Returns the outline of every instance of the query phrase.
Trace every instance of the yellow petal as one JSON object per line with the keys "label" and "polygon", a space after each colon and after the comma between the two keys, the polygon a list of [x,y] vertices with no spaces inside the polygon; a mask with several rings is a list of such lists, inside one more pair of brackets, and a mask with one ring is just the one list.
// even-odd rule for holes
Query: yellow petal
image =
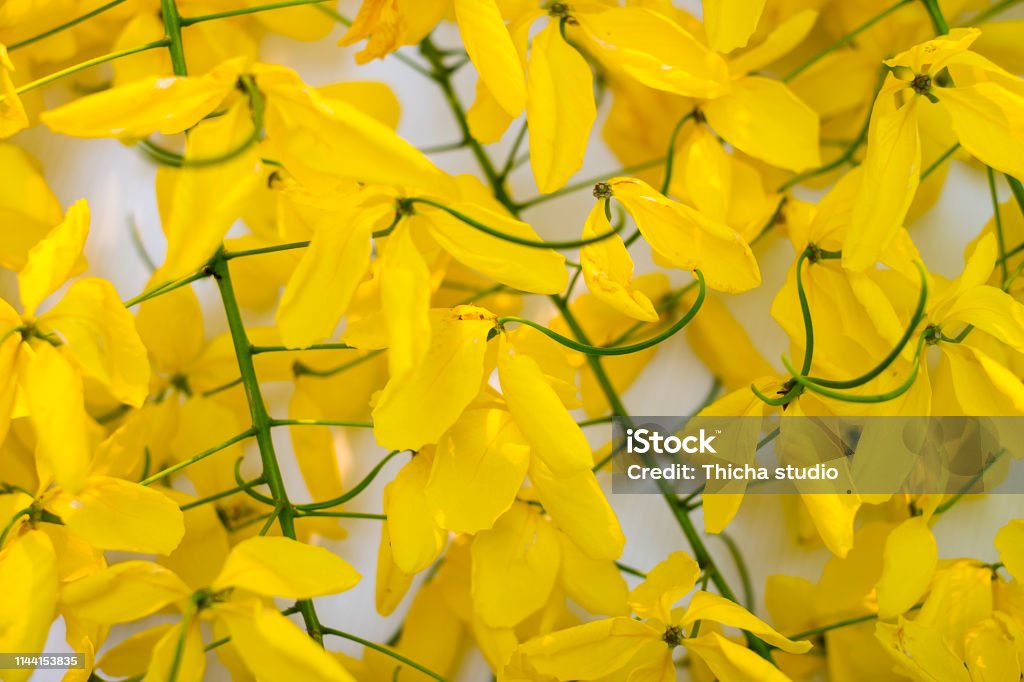
{"label": "yellow petal", "polygon": [[454,10],[465,49],[478,71],[480,79],[485,82],[503,110],[514,118],[522,111],[526,103],[526,84],[519,55],[496,3],[492,0],[454,0]]}
{"label": "yellow petal", "polygon": [[1018,416],[1024,414],[1024,386],[1013,372],[983,352],[964,344],[943,344],[939,365],[932,376],[934,400],[933,413],[940,415],[984,414],[991,416]]}
{"label": "yellow petal", "polygon": [[77,493],[63,492],[52,500],[50,507],[68,527],[83,537],[93,546],[102,549],[168,554],[176,548],[184,535],[184,522],[178,505],[160,492],[132,482],[104,476],[91,476],[82,490]]}
{"label": "yellow petal", "polygon": [[471,590],[474,610],[490,627],[512,627],[540,609],[547,603],[557,578],[560,556],[556,532],[540,515],[539,511],[525,504],[514,504],[496,523],[492,529],[477,534],[472,545],[472,569]]}
{"label": "yellow petal", "polygon": [[970,153],[984,163],[1002,172],[1018,177],[1024,174],[1024,132],[1020,128],[1020,122],[1024,116],[1024,96],[1019,92],[1014,92],[995,82],[979,82],[965,87],[938,88],[933,91],[949,113],[956,133],[962,146]]}
{"label": "yellow petal", "polygon": [[598,13],[581,13],[578,18],[582,26],[597,43],[608,50],[608,56],[630,76],[646,86],[689,97],[715,97],[726,89],[729,78],[728,69],[724,59],[710,50],[686,30],[662,14],[643,7],[617,7]]}
{"label": "yellow petal", "polygon": [[113,624],[137,620],[157,612],[168,605],[188,598],[192,592],[175,574],[163,567],[149,561],[126,561],[64,585],[61,595],[62,610],[84,621],[106,624]]}
{"label": "yellow petal", "polygon": [[329,100],[339,99],[359,109],[393,130],[397,128],[401,113],[401,105],[393,89],[386,83],[374,81],[343,81],[326,86],[318,87],[318,92]]}
{"label": "yellow petal", "polygon": [[491,144],[500,140],[515,117],[509,116],[501,107],[498,101],[488,88],[482,79],[478,79],[476,87],[476,93],[473,103],[466,112],[467,121],[472,137],[482,144]]}
{"label": "yellow petal", "polygon": [[375,586],[375,605],[379,614],[387,616],[394,612],[411,585],[413,576],[403,572],[394,564],[390,538],[386,522],[381,527],[381,537],[378,549],[376,581]]}
{"label": "yellow petal", "polygon": [[995,546],[999,552],[1000,558],[1009,573],[1019,580],[1024,576],[1024,520],[1017,519],[1011,521],[997,532],[995,539]]}
{"label": "yellow petal", "polygon": [[180,133],[192,127],[217,107],[234,88],[240,64],[228,62],[205,76],[195,77],[170,77],[152,76],[98,93],[73,100],[71,103],[43,113],[40,118],[52,131],[77,137],[113,137],[121,139],[139,138],[158,132],[167,135]]}
{"label": "yellow petal", "polygon": [[62,285],[66,280],[82,271],[86,267],[82,252],[89,230],[90,214],[88,205],[85,200],[79,200],[69,208],[63,222],[54,228],[29,251],[25,265],[18,275],[20,296],[26,315],[33,316],[39,304]]}
{"label": "yellow petal", "polygon": [[272,606],[268,607],[255,600],[241,602],[232,602],[216,608],[217,615],[222,619],[230,634],[232,642],[246,666],[264,682],[290,682],[296,680],[321,680],[325,682],[355,682],[354,678],[344,669],[336,658],[327,652]]}
{"label": "yellow petal", "polygon": [[728,93],[721,97],[704,103],[701,108],[715,132],[740,150],[771,165],[797,172],[820,165],[818,115],[783,83],[763,77],[749,76],[733,83]]}
{"label": "yellow petal", "polygon": [[620,570],[612,561],[592,559],[582,552],[568,536],[563,533],[559,535],[561,549],[560,580],[562,587],[574,601],[592,613],[613,616],[624,616],[628,614],[627,598],[628,588]]}
{"label": "yellow petal", "polygon": [[135,324],[138,334],[158,369],[170,375],[184,373],[190,363],[201,354],[205,342],[202,310],[196,292],[190,287],[182,287],[139,304]]}
{"label": "yellow petal", "polygon": [[0,102],[0,139],[9,137],[29,126],[29,121],[23,104],[20,99],[10,74],[14,67],[10,60],[6,46],[0,43],[0,94],[3,98]]}
{"label": "yellow petal", "polygon": [[562,475],[590,469],[593,463],[592,452],[584,434],[568,412],[534,360],[528,356],[502,348],[499,353],[498,370],[503,395],[520,431],[530,444],[533,455],[541,459],[554,474]]}
{"label": "yellow petal", "polygon": [[943,322],[950,320],[970,324],[991,335],[1019,352],[1024,352],[1024,306],[1007,293],[992,286],[979,286],[968,289],[955,298],[950,305],[942,310],[941,315],[936,321]]}
{"label": "yellow petal", "polygon": [[[622,239],[617,234],[598,242],[584,246],[581,250],[580,256],[584,279],[589,289],[596,297],[625,315],[642,321],[655,321],[659,318],[649,298],[632,287],[634,264]],[[589,239],[611,231],[611,226],[605,214],[603,202],[598,202],[591,211],[584,226],[582,238]]]}
{"label": "yellow petal", "polygon": [[149,391],[150,368],[147,353],[135,328],[135,320],[123,304],[111,283],[103,279],[91,277],[75,281],[57,304],[39,319],[40,325],[58,332],[65,342],[68,351],[85,375],[96,380],[109,389],[111,395],[124,403],[137,407],[142,405]]}
{"label": "yellow petal", "polygon": [[[301,425],[290,427],[289,432],[293,450],[308,491],[314,501],[320,501],[340,496],[343,492],[337,454],[334,445],[334,438],[330,427]],[[296,383],[295,391],[289,405],[289,419],[322,419],[327,418],[312,395],[302,387],[308,383]],[[322,381],[317,376],[313,381]]]}
{"label": "yellow petal", "polygon": [[283,537],[252,537],[234,546],[212,587],[216,589],[235,587],[251,591],[261,595],[294,599],[304,599],[346,591],[358,583],[360,576],[348,563],[325,548],[307,544]]}
{"label": "yellow petal", "polygon": [[702,570],[696,561],[685,552],[675,551],[653,568],[648,574],[646,579],[629,593],[629,605],[637,616],[644,619],[656,619],[665,623],[670,622],[670,615],[674,604],[694,588]]}
{"label": "yellow petal", "polygon": [[527,104],[527,116],[530,138],[530,159],[537,187],[543,194],[559,190],[582,165],[592,125],[596,117],[591,71],[583,57],[561,37],[557,22],[553,21],[534,38],[530,55],[527,86],[530,94]]}
{"label": "yellow petal", "polygon": [[625,543],[625,538],[615,514],[604,495],[594,473],[588,469],[556,475],[538,457],[531,462],[530,479],[542,504],[555,522],[587,556],[593,559],[613,560],[620,557]]}
{"label": "yellow petal", "polygon": [[508,411],[497,409],[469,409],[442,438],[437,448],[429,478],[424,492],[440,526],[454,532],[471,534],[491,528],[498,517],[511,506],[522,484],[529,461],[529,447]]}
{"label": "yellow petal", "polygon": [[393,381],[400,381],[423,362],[430,346],[431,333],[429,315],[431,281],[429,269],[413,238],[413,229],[418,228],[421,218],[417,217],[403,225],[400,225],[389,239],[380,260],[380,295],[389,337],[388,356],[390,374]]}
{"label": "yellow petal", "polygon": [[1021,674],[1021,664],[1018,658],[1020,643],[1014,641],[1014,635],[1019,636],[1020,629],[1007,626],[995,619],[980,622],[966,634],[964,659],[972,679],[981,682],[995,682],[1002,680],[1020,679]]}
{"label": "yellow petal", "polygon": [[756,634],[759,638],[772,645],[790,653],[805,653],[813,646],[807,641],[795,642],[789,639],[736,603],[718,595],[701,591],[693,596],[680,623],[684,627],[700,620],[708,620]]}
{"label": "yellow petal", "polygon": [[893,95],[889,86],[880,93],[874,107],[869,131],[867,153],[863,166],[862,182],[842,251],[844,267],[856,270],[863,270],[873,265],[891,242],[904,220],[919,183],[921,156],[917,119],[918,98],[914,97],[900,109],[895,110],[891,102]]}
{"label": "yellow petal", "polygon": [[[743,325],[734,317],[721,298],[708,294],[699,313],[687,326],[687,340],[696,354],[728,391],[742,390],[749,394],[749,385],[758,379],[774,374],[773,368],[757,349]],[[761,407],[746,400],[752,414]],[[687,297],[684,304],[688,306],[692,297]]]}
{"label": "yellow petal", "polygon": [[748,244],[732,229],[709,219],[690,207],[670,200],[642,181],[634,178],[614,178],[609,181],[614,195],[632,215],[639,229],[654,251],[672,266],[688,270],[701,269],[709,288],[736,294],[759,286],[761,279],[760,270]]}
{"label": "yellow petal", "polygon": [[[387,207],[372,209],[353,209],[331,214],[331,222],[324,221],[318,228],[286,286],[275,317],[284,345],[295,348],[307,346],[332,336],[334,329],[346,311],[358,286],[364,279],[370,262],[371,234],[378,220],[386,214]],[[324,291],[330,291],[332,296],[324,297]]]}
{"label": "yellow petal", "polygon": [[[0,444],[4,444],[10,425],[11,417],[19,395],[18,383],[19,366],[30,352],[28,345],[23,344],[19,333],[11,331],[0,343],[0,376],[11,377],[0,385]],[[6,334],[22,324],[21,316],[4,300],[0,297],[0,331],[0,335]]]}
{"label": "yellow petal", "polygon": [[876,638],[890,655],[896,664],[896,669],[914,679],[926,679],[947,680],[951,682],[967,682],[972,679],[959,657],[952,651],[946,637],[940,628],[932,627],[925,623],[919,623],[901,616],[895,624],[880,623],[876,624]]}
{"label": "yellow petal", "polygon": [[147,668],[154,648],[169,630],[175,629],[175,625],[171,623],[158,625],[133,634],[109,649],[100,658],[96,665],[96,669],[117,677],[129,677],[144,674]]}
{"label": "yellow petal", "polygon": [[757,680],[761,682],[787,682],[791,679],[776,667],[756,653],[716,633],[711,633],[686,640],[686,648],[706,664],[716,678],[722,682],[744,682],[748,680]]}
{"label": "yellow petal", "polygon": [[388,518],[386,522],[394,563],[402,573],[411,575],[427,568],[440,554],[444,547],[447,534],[435,522],[424,490],[432,468],[432,451],[424,450],[414,456],[385,488],[384,510]]}
{"label": "yellow petal", "polygon": [[[6,586],[4,599],[0,600],[0,649],[6,652],[38,652],[44,649],[50,627],[56,615],[58,580],[55,552],[51,542],[44,532],[29,532],[19,538],[0,558],[0,584]],[[5,670],[4,682],[24,682],[33,673],[31,669],[19,670]]]}
{"label": "yellow petal", "polygon": [[[173,169],[173,191],[163,227],[167,240],[167,256],[153,278],[155,283],[181,278],[200,270],[220,247],[227,232],[240,216],[263,181],[259,151],[252,145],[235,157],[211,165]],[[248,100],[240,100],[223,115],[199,123],[189,132],[184,157],[186,162],[225,157],[241,147],[252,133],[253,123]]]}
{"label": "yellow petal", "polygon": [[151,652],[151,656],[143,682],[163,682],[171,678],[173,668],[175,682],[198,682],[202,680],[206,660],[199,619],[192,618],[172,626],[156,643]]}
{"label": "yellow petal", "polygon": [[264,66],[258,73],[259,87],[267,94],[266,128],[269,144],[275,156],[301,183],[313,189],[329,191],[341,181],[356,180],[370,184],[406,186],[444,194],[451,181],[420,152],[385,125],[343,100],[326,98],[305,84],[289,68]]}
{"label": "yellow petal", "polygon": [[774,26],[763,41],[738,55],[732,56],[729,61],[729,69],[732,74],[747,74],[764,68],[786,55],[803,42],[808,34],[814,27],[819,15],[818,11],[810,8],[795,13]]}
{"label": "yellow petal", "polygon": [[44,342],[36,348],[33,357],[22,365],[21,383],[31,419],[37,435],[36,455],[38,462],[65,490],[73,493],[81,490],[85,485],[91,456],[81,377],[60,352]]}
{"label": "yellow petal", "polygon": [[562,680],[589,680],[602,679],[623,670],[630,663],[656,661],[659,656],[668,653],[665,644],[661,639],[662,633],[644,623],[628,618],[614,618],[589,623],[561,630],[532,639],[521,646],[520,650],[537,672]]}
{"label": "yellow petal", "polygon": [[59,202],[45,181],[39,163],[26,152],[13,144],[0,143],[0,166],[9,171],[5,182],[0,184],[0,221],[10,229],[0,231],[0,266],[16,271],[23,269],[29,250],[62,220],[63,212]]}
{"label": "yellow petal", "polygon": [[[435,240],[458,261],[484,275],[513,288],[540,294],[557,294],[564,290],[568,282],[564,256],[553,250],[524,246],[486,234],[441,210],[423,214]],[[530,225],[474,203],[453,202],[451,208],[468,217],[515,238],[540,241],[540,238]]]}
{"label": "yellow petal", "polygon": [[918,516],[908,519],[892,530],[886,540],[883,561],[882,574],[877,586],[879,618],[888,619],[906,612],[918,601],[928,588],[937,564],[937,545],[924,516]]}
{"label": "yellow petal", "polygon": [[389,449],[418,449],[427,443],[436,443],[478,393],[484,379],[484,357],[487,351],[487,337],[494,325],[494,317],[485,310],[468,306],[461,306],[450,311],[438,311],[432,318],[430,344],[424,360],[404,379],[390,381],[383,391],[373,412],[374,430],[378,443]]}
{"label": "yellow petal", "polygon": [[737,48],[746,47],[751,36],[756,29],[765,5],[765,0],[704,0],[702,3],[705,29],[710,47],[720,53],[728,53]]}

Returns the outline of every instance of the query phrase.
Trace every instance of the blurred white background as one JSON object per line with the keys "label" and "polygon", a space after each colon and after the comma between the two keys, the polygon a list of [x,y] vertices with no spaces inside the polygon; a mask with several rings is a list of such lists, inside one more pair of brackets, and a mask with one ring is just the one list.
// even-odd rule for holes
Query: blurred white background
{"label": "blurred white background", "polygon": [[[142,291],[150,273],[132,246],[130,220],[136,220],[146,249],[158,263],[166,250],[153,199],[155,166],[137,150],[109,140],[81,140],[57,136],[40,127],[19,134],[14,141],[42,161],[46,177],[65,208],[78,198],[87,198],[92,210],[92,230],[86,250],[92,273],[111,279],[124,299]],[[272,34],[264,40],[262,60],[292,66],[311,84],[322,85],[344,80],[381,80],[393,86],[404,109],[399,133],[420,147],[457,141],[458,131],[437,86],[392,58],[357,67],[352,50],[335,46],[344,29],[340,27],[318,43],[298,43]],[[984,175],[954,160],[943,198],[911,231],[930,270],[954,277],[962,268],[962,248],[992,216]],[[742,549],[753,575],[759,613],[763,616],[764,577],[776,573],[794,574],[816,580],[828,555],[824,549],[808,549],[796,544],[778,498],[750,495],[729,532]],[[355,566],[365,578],[354,591],[316,601],[323,622],[378,642],[389,640],[401,623],[405,605],[392,618],[378,618],[373,605],[373,587],[379,528],[375,521],[348,521],[349,538],[328,545]],[[712,380],[680,335],[663,344],[637,384],[625,394],[625,403],[633,414],[687,415],[705,398]],[[1024,516],[1024,502],[1020,497],[994,496],[984,501],[960,503],[934,526],[941,558],[968,556],[996,560],[991,538],[1007,518]],[[688,548],[680,531],[660,496],[609,496],[629,540],[622,561],[646,571],[673,550]],[[769,316],[770,303],[795,255],[786,240],[769,237],[756,250],[765,279],[761,289],[728,300],[729,307],[746,326],[759,349],[782,370],[777,358],[787,349],[785,336]],[[575,239],[594,200],[586,190],[537,207],[524,215],[541,236],[551,239]],[[366,433],[339,433],[337,438],[346,482],[357,482],[384,453]],[[580,179],[621,167],[602,142],[599,134],[606,111],[601,111]],[[349,510],[379,512],[381,489],[405,460],[397,458]],[[213,337],[227,328],[214,289],[199,285],[206,307],[207,336]],[[472,154],[463,150],[435,155],[434,160],[449,172],[478,172]],[[522,167],[510,177],[512,194],[520,200],[537,194],[528,167]],[[740,584],[722,541],[710,536],[706,541],[732,585]],[[464,104],[472,102],[475,74],[471,66],[461,69],[455,85]],[[491,678],[485,664],[474,654],[459,680],[482,682]],[[288,393],[273,385],[267,392],[274,412],[283,415]],[[458,43],[455,27],[447,23],[439,29],[436,42],[443,47]],[[48,651],[66,651],[61,624],[53,629]],[[289,488],[300,492],[304,485],[294,468],[285,464]],[[504,160],[516,123],[504,141],[490,149],[493,157]],[[588,429],[596,447],[606,442],[611,426]],[[361,647],[333,638],[328,647],[357,655]],[[0,293],[10,300],[15,292],[11,276],[0,278]],[[287,464],[290,444],[283,430],[275,441]],[[636,256],[638,273],[653,269],[647,253]],[[208,679],[227,679],[211,655]],[[532,307],[528,314],[543,321],[552,315],[545,307]],[[55,85],[46,94],[51,105],[67,96]],[[60,673],[40,671],[33,680],[60,680]],[[342,2],[341,11],[354,17],[356,2]],[[128,629],[115,628],[110,641],[118,641]],[[699,511],[693,518],[700,528]]]}

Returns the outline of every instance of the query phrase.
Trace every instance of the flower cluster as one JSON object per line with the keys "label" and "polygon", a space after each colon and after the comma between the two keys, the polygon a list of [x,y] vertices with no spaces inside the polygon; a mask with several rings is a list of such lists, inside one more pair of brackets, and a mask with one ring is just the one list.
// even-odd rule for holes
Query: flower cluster
{"label": "flower cluster", "polygon": [[[766,579],[762,620],[741,548],[725,532],[743,507],[744,491],[661,495],[690,550],[669,552],[647,572],[620,562],[629,540],[600,481],[619,452],[608,443],[611,418],[631,419],[622,393],[639,382],[658,348],[686,340],[716,380],[699,415],[778,419],[781,440],[799,416],[1024,416],[1024,24],[999,19],[1017,0],[899,0],[893,5],[814,0],[703,0],[701,19],[666,0],[364,0],[352,20],[318,0],[61,0],[39,3],[0,0],[0,261],[16,294],[0,300],[0,652],[40,652],[57,618],[86,664],[63,679],[189,682],[203,679],[211,651],[237,680],[357,682],[455,679],[476,649],[499,682],[711,680],[1020,680],[1024,666],[1024,519],[1003,518],[989,558],[943,558],[931,528],[970,494],[802,494],[784,498],[798,540],[830,553],[817,582],[780,574]],[[63,208],[18,133],[32,126],[56,136],[116,139],[156,165],[154,193],[167,250],[140,294],[124,301],[108,280],[85,273],[91,209],[83,198]],[[292,68],[261,60],[260,39],[270,32],[294,41],[321,41],[341,25],[340,46],[360,45],[354,60],[399,62],[437,85],[462,135],[456,143],[421,150],[397,133],[401,96],[379,81],[347,81],[314,87]],[[967,247],[962,273],[951,280],[927,269],[912,226],[944,193],[970,190],[946,181],[951,158],[986,181],[994,215]],[[363,579],[345,558],[348,521],[381,527],[374,582],[377,613],[406,612],[400,634],[384,645],[323,623],[313,599],[348,591]],[[777,239],[791,242],[795,256],[770,308],[792,351],[778,368],[764,359],[725,301],[763,286],[759,249]],[[532,208],[587,188],[595,199],[574,240],[545,239]],[[366,478],[343,482],[338,443],[367,431],[388,454],[356,453]],[[602,108],[602,134],[623,168],[578,182]],[[705,533],[722,535],[745,583],[740,594],[705,543]],[[387,479],[379,514],[345,509],[379,477]],[[449,174],[444,152],[470,151],[480,174]],[[475,99],[464,108],[452,79],[475,71]],[[537,194],[526,199],[510,177],[527,163]],[[985,466],[996,477],[1022,453],[1002,450]],[[332,637],[362,645],[360,658],[330,650]],[[287,408],[264,394],[268,383],[287,385]],[[196,291],[205,281],[216,298],[216,321]],[[22,682],[32,671],[0,669],[2,682]],[[752,457],[763,444],[754,432],[739,445]],[[71,81],[59,106],[41,95]],[[638,255],[653,258],[651,272],[634,275]]]}

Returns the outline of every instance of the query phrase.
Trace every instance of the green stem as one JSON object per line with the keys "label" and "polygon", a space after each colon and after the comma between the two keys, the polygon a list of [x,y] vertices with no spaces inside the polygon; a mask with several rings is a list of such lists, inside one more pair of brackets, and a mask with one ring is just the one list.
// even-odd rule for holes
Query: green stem
{"label": "green stem", "polygon": [[[660,490],[689,544],[699,565],[712,573],[712,579],[723,597],[738,603],[733,591],[717,569],[714,561],[685,510],[678,508],[676,494],[669,483],[663,479],[657,479]],[[602,365],[600,357],[588,354],[587,360],[614,414],[629,420],[629,414]],[[566,323],[580,342],[590,345],[588,337],[566,302],[557,297],[552,298]],[[766,659],[771,660],[769,647],[754,634],[743,631],[750,648]]]}
{"label": "green stem", "polygon": [[1008,266],[1006,260],[1006,247],[1003,224],[1001,214],[995,178],[995,172],[990,166],[986,166],[987,176],[991,200],[994,212],[994,217],[999,255],[998,263],[1000,264],[1004,286],[1009,278]]}
{"label": "green stem", "polygon": [[190,458],[177,463],[140,481],[141,485],[147,486],[206,458],[256,434],[251,428]]}
{"label": "green stem", "polygon": [[197,610],[197,604],[194,598],[189,600],[188,604],[183,613],[181,624],[181,628],[176,645],[170,669],[168,672],[167,682],[176,682],[180,670],[189,628],[192,620]]}
{"label": "green stem", "polygon": [[187,27],[199,23],[231,17],[253,14],[268,11],[304,5],[321,3],[328,0],[286,0],[286,1],[254,6],[246,7],[238,9],[190,17],[180,17],[180,26]]}
{"label": "green stem", "polygon": [[848,148],[839,156],[831,162],[820,167],[799,174],[785,182],[778,188],[778,192],[784,192],[806,180],[824,174],[842,166],[852,159],[855,153],[867,138],[870,126],[871,116],[871,108],[869,107],[868,115],[858,134]]}
{"label": "green stem", "polygon": [[447,682],[446,678],[418,663],[398,653],[392,649],[369,641],[352,634],[332,628],[324,628],[324,633],[335,636],[355,642],[397,660],[406,665],[439,682]]}
{"label": "green stem", "polygon": [[667,160],[664,156],[628,166],[567,185],[556,192],[541,195],[517,204],[516,208],[521,211],[549,201],[582,189],[591,188],[597,183],[612,177],[631,175],[637,172],[661,165]]}
{"label": "green stem", "polygon": [[915,0],[901,0],[863,23],[799,66],[783,77],[782,81],[787,83],[795,78],[825,57],[840,48],[848,44],[861,34],[896,11]]}
{"label": "green stem", "polygon": [[[15,94],[20,95],[46,85],[70,75],[74,74],[95,66],[145,51],[168,46],[169,42],[165,39],[157,41],[100,56],[74,65],[16,88]],[[0,103],[7,97],[0,94]]]}
{"label": "green stem", "polygon": [[186,511],[230,496],[237,493],[244,492],[257,485],[263,484],[262,476],[251,481],[247,482],[234,488],[222,491],[193,501],[180,506],[180,511]]}
{"label": "green stem", "polygon": [[35,43],[72,27],[123,3],[127,0],[114,0],[99,7],[51,29],[19,42],[8,46],[8,52],[12,52],[19,49]]}
{"label": "green stem", "polygon": [[299,512],[298,517],[322,517],[345,518],[373,520],[378,520],[382,521],[387,520],[387,516],[382,514],[355,512],[320,511]]}
{"label": "green stem", "polygon": [[646,572],[640,571],[640,570],[624,564],[620,562],[616,561],[615,563],[617,568],[622,572],[645,580],[648,576]]}
{"label": "green stem", "polygon": [[252,346],[250,350],[253,355],[268,353],[285,352],[298,352],[314,350],[359,350],[356,348],[344,343],[321,343],[302,348],[292,348],[280,345],[260,346]]}
{"label": "green stem", "polygon": [[341,420],[303,419],[270,419],[270,427],[289,426],[332,426],[362,428],[373,428],[372,422]]}
{"label": "green stem", "polygon": [[805,350],[801,375],[807,375],[812,365],[814,346],[813,323],[808,301],[803,283],[802,272],[804,262],[808,259],[812,247],[808,246],[801,254],[796,265],[796,284],[798,296],[805,332]]}
{"label": "green stem", "polygon": [[586,239],[563,241],[549,241],[528,239],[508,234],[480,222],[460,212],[434,200],[423,198],[411,198],[406,201],[410,204],[421,204],[428,205],[446,212],[457,219],[476,229],[489,235],[509,242],[533,248],[552,249],[560,250],[567,249],[574,249],[605,240],[619,233],[624,228],[624,223],[609,231]]}
{"label": "green stem", "polygon": [[177,8],[175,0],[161,0],[161,14],[166,33],[167,46],[169,50],[173,73],[177,76],[188,76],[181,31],[181,17]]}
{"label": "green stem", "polygon": [[343,504],[354,498],[370,485],[386,464],[393,458],[402,451],[396,450],[391,452],[386,456],[357,484],[351,489],[339,497],[324,501],[305,504],[300,504],[294,506],[303,513],[325,509]]}
{"label": "green stem", "polygon": [[201,271],[175,281],[163,283],[123,303],[126,308],[130,308],[141,303],[174,290],[210,275],[205,269]]}
{"label": "green stem", "polygon": [[678,136],[686,122],[694,118],[696,114],[696,109],[681,117],[674,127],[671,133],[665,159],[665,166],[661,191],[662,195],[668,196],[670,186],[673,174],[673,168],[676,144]]}
{"label": "green stem", "polygon": [[226,260],[231,260],[237,258],[301,249],[309,246],[310,241],[301,241],[281,244],[253,249],[234,251],[226,251],[224,255]]}
{"label": "green stem", "polygon": [[920,174],[920,180],[923,182],[955,153],[959,149],[960,145],[959,142],[953,145],[945,151],[927,168]]}
{"label": "green stem", "polygon": [[744,596],[743,602],[748,610],[753,611],[755,603],[755,596],[750,573],[741,551],[734,539],[723,531],[717,535],[725,545],[735,565],[740,578]]}
{"label": "green stem", "polygon": [[927,274],[922,264],[915,261],[921,280],[921,284],[918,302],[910,322],[900,340],[888,355],[877,365],[873,369],[858,377],[850,380],[838,381],[812,377],[806,377],[810,381],[825,388],[846,389],[855,388],[865,384],[877,377],[883,372],[900,356],[912,337],[917,327],[926,315],[925,309],[928,297]]}
{"label": "green stem", "polygon": [[990,457],[979,471],[955,494],[941,504],[936,507],[934,514],[939,515],[943,514],[957,504],[963,497],[1006,452],[1005,448],[1001,448]]}
{"label": "green stem", "polygon": [[564,346],[590,356],[611,356],[626,355],[638,352],[654,346],[664,341],[677,333],[690,322],[699,311],[703,304],[706,293],[706,288],[701,270],[693,270],[698,279],[700,291],[692,307],[682,318],[659,334],[644,341],[624,346],[601,347],[579,342],[558,333],[543,325],[527,319],[515,316],[507,316],[498,318],[497,323],[504,324],[511,322],[515,322],[529,326],[533,328]]}
{"label": "green stem", "polygon": [[383,350],[372,350],[361,356],[335,367],[323,370],[314,369],[300,362],[296,362],[293,367],[294,376],[313,376],[323,378],[328,378],[353,368],[370,360],[384,352]]}
{"label": "green stem", "polygon": [[[290,503],[277,458],[271,432],[271,421],[264,402],[258,378],[255,369],[247,332],[235,294],[227,261],[222,252],[218,252],[211,264],[211,269],[217,283],[228,324],[242,381],[245,391],[252,423],[263,467],[262,475],[271,493],[272,498],[281,508],[278,519],[283,535],[293,539],[297,538],[294,523],[295,508]],[[312,638],[322,645],[322,629],[313,604],[310,600],[302,600],[300,607],[307,631]]]}
{"label": "green stem", "polygon": [[949,33],[949,26],[940,8],[937,0],[922,0],[923,3],[931,19],[936,32],[941,35],[945,35]]}

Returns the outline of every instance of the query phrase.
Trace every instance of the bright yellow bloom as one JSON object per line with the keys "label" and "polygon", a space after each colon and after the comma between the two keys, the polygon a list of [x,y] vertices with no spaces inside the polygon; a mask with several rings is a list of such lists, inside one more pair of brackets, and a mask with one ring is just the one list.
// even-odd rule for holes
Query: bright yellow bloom
{"label": "bright yellow bloom", "polygon": [[[348,563],[324,549],[279,537],[255,537],[237,544],[229,554],[219,574],[208,587],[193,592],[173,572],[146,561],[127,561],[66,585],[59,598],[62,611],[76,619],[108,625],[135,620],[171,605],[185,615],[180,624],[162,631],[148,664],[147,678],[164,679],[176,655],[175,650],[182,642],[178,680],[198,681],[202,679],[205,661],[199,623],[209,619],[224,627],[232,639],[230,646],[238,652],[251,671],[268,680],[286,680],[299,673],[303,678],[350,682],[354,680],[338,662],[277,611],[266,598],[308,599],[351,589],[361,578]],[[148,639],[138,638],[120,646],[144,647]]]}
{"label": "bright yellow bloom", "polygon": [[744,647],[714,632],[689,635],[696,621],[714,622],[752,632],[770,644],[788,652],[803,653],[811,648],[810,642],[793,642],[738,605],[719,596],[703,591],[694,592],[688,606],[675,608],[675,604],[696,586],[701,571],[695,561],[683,552],[675,552],[653,569],[644,582],[630,593],[629,602],[638,619],[622,617],[589,623],[536,638],[522,645],[519,650],[537,672],[561,680],[594,680],[618,673],[644,672],[644,678],[661,682],[675,679],[674,648],[682,646],[706,663],[717,678],[726,682],[754,679],[783,680],[788,679],[768,662]]}
{"label": "bright yellow bloom", "polygon": [[1000,171],[1016,176],[1024,175],[1024,138],[1019,130],[1019,122],[1024,113],[1024,88],[1019,79],[969,49],[980,34],[979,29],[956,29],[949,34],[923,43],[886,61],[891,70],[877,98],[873,109],[861,189],[843,251],[843,264],[858,271],[872,266],[890,244],[904,220],[917,188],[921,171],[919,120],[922,108],[942,105],[963,148],[984,163]]}
{"label": "bright yellow bloom", "polygon": [[0,95],[3,99],[0,103],[0,138],[6,138],[29,126],[28,117],[11,78],[10,73],[14,71],[14,66],[9,57],[6,46],[0,43]]}

